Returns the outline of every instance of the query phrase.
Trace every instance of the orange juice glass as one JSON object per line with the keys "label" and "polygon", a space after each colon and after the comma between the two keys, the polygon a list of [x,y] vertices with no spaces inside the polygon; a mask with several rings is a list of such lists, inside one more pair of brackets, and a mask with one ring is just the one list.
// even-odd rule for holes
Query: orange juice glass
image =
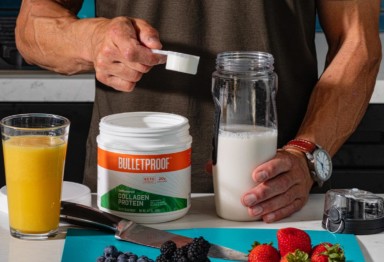
{"label": "orange juice glass", "polygon": [[23,239],[44,239],[55,236],[58,232],[60,213],[61,192],[65,162],[70,121],[64,117],[56,115],[36,113],[15,115],[3,118],[0,123],[1,127],[7,194],[10,231],[12,236]]}

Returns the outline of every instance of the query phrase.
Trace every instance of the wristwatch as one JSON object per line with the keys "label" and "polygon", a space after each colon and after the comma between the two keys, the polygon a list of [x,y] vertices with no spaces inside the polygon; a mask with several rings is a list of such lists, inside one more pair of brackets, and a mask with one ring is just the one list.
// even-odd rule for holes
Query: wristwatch
{"label": "wristwatch", "polygon": [[288,142],[284,148],[292,148],[300,151],[305,154],[312,179],[321,187],[325,181],[327,181],[331,177],[332,171],[332,160],[328,152],[323,149],[319,146],[309,141],[302,139],[295,139]]}

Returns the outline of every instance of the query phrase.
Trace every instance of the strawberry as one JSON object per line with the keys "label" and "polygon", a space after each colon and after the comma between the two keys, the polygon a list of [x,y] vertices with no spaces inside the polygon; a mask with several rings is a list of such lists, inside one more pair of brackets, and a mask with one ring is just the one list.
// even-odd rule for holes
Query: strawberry
{"label": "strawberry", "polygon": [[342,262],[346,261],[343,249],[342,248],[341,249],[339,244],[333,244],[326,242],[324,242],[317,245],[312,249],[311,260],[313,262]]}
{"label": "strawberry", "polygon": [[250,250],[250,252],[248,256],[248,261],[251,262],[279,262],[280,260],[280,255],[277,249],[276,248],[272,246],[272,243],[266,244],[267,243],[261,244],[259,242],[255,242],[252,246],[252,250]]}
{"label": "strawberry", "polygon": [[310,254],[312,249],[310,236],[304,231],[300,229],[291,227],[287,227],[289,228],[283,228],[278,230],[277,233],[278,249],[279,247],[280,254],[282,257],[286,254],[290,252],[295,252],[297,249],[304,252],[308,254]]}
{"label": "strawberry", "polygon": [[286,253],[281,259],[280,262],[311,262],[311,261],[308,254],[302,251],[298,250],[295,251]]}

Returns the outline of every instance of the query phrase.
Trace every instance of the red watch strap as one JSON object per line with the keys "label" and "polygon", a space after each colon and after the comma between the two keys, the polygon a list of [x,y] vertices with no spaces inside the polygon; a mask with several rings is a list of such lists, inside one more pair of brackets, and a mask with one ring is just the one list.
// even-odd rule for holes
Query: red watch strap
{"label": "red watch strap", "polygon": [[302,139],[294,139],[290,141],[284,147],[284,148],[288,148],[289,147],[297,149],[304,152],[311,153],[315,150],[317,146],[313,143],[309,141]]}

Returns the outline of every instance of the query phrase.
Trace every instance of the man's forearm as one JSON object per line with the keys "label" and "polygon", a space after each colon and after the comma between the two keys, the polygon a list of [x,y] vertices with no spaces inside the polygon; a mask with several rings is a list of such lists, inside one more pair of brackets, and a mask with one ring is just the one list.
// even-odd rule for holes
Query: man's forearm
{"label": "man's forearm", "polygon": [[18,18],[15,32],[16,36],[16,41],[18,49],[27,62],[38,65],[44,68],[64,74],[72,74],[93,70],[93,64],[91,58],[91,51],[88,47],[92,36],[92,31],[97,27],[98,21],[96,18],[91,27],[86,21],[78,20],[74,12],[78,9],[77,2],[63,1],[66,3],[60,4],[51,0],[24,0],[22,4]]}
{"label": "man's forearm", "polygon": [[325,26],[328,32],[327,37],[329,44],[328,60],[329,64],[319,80],[313,92],[305,119],[299,131],[298,136],[315,142],[325,147],[333,156],[341,146],[357,127],[365,112],[375,85],[376,78],[381,60],[381,46],[378,34],[378,21],[374,16],[378,11],[379,4],[370,6],[364,1],[344,1],[348,5],[358,2],[365,7],[357,6],[351,7],[345,6],[346,12],[339,19],[332,17],[333,12],[342,12],[339,6],[331,5],[344,5],[342,1],[321,1],[325,6],[325,12],[329,12],[330,18],[325,19]]}
{"label": "man's forearm", "polygon": [[[374,88],[376,77],[380,63],[378,59],[370,60],[366,57],[358,55],[360,48],[352,48],[348,50],[340,51],[333,61],[322,75],[317,84],[311,98],[305,120],[299,134],[307,138],[312,136],[313,141],[315,141],[328,149],[331,155],[335,153],[352,133],[356,128],[364,115]],[[381,57],[377,54],[377,58]]]}

